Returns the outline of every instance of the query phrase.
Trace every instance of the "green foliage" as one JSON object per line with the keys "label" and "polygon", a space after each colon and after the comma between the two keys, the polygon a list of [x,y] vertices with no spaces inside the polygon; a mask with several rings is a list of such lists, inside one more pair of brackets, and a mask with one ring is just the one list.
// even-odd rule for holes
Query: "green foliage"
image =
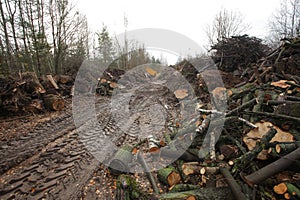
{"label": "green foliage", "polygon": [[112,62],[115,54],[114,47],[113,48],[112,38],[111,38],[107,29],[107,26],[103,26],[102,30],[100,33],[96,33],[98,37],[98,44],[99,58],[103,63],[104,64],[108,64]]}

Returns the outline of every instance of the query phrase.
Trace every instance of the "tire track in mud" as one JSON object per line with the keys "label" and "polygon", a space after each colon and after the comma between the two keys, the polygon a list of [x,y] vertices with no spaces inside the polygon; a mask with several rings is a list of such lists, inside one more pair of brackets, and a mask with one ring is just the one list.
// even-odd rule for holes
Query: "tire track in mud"
{"label": "tire track in mud", "polygon": [[[157,124],[163,122],[162,127],[168,120],[164,121],[162,117],[158,114],[162,111],[150,112],[154,108],[151,102],[144,101],[150,97],[140,94],[143,98],[131,96],[121,95],[117,102],[112,105],[109,98],[101,98],[96,104],[96,113],[97,119],[91,119],[88,113],[80,117],[86,119],[81,126],[76,128],[73,120],[72,113],[70,109],[50,122],[43,123],[37,127],[26,136],[10,142],[0,142],[0,164],[1,168],[0,173],[0,199],[80,199],[84,196],[83,192],[89,181],[93,176],[99,170],[101,162],[105,164],[117,149],[120,146],[125,143],[135,144],[141,139],[145,138],[149,132],[160,132],[162,131],[153,129],[150,123]],[[137,109],[136,115],[129,114],[132,116],[138,116],[131,122],[128,118],[128,113],[122,112],[127,109],[125,102],[129,102],[130,98],[133,102],[128,104],[135,107],[129,109]],[[157,104],[166,98],[162,95],[160,101],[154,98],[153,102],[159,110],[168,104],[168,102]],[[142,126],[139,124],[144,124],[148,131],[144,134],[140,134]],[[164,117],[168,118],[172,117],[168,112]],[[112,108],[120,112],[114,112]],[[83,109],[87,105],[82,105]],[[169,105],[166,107],[173,107]]]}
{"label": "tire track in mud", "polygon": [[[51,121],[40,125],[26,137],[22,137],[15,141],[9,143],[1,142],[0,149],[1,160],[0,193],[0,199],[80,199],[82,189],[95,171],[99,168],[100,162],[94,158],[81,141],[73,121],[71,111],[68,110],[66,113]],[[86,131],[93,135],[99,135],[104,130],[95,129]],[[93,136],[85,140],[87,141],[92,140]],[[89,128],[89,125],[84,128]],[[108,102],[102,102],[105,104]]]}

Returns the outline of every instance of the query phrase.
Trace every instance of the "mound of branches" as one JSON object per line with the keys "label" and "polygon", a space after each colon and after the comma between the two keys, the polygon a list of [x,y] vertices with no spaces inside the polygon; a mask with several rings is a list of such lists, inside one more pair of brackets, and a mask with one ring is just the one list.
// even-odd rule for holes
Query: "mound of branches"
{"label": "mound of branches", "polygon": [[267,45],[262,44],[262,40],[258,38],[254,37],[250,37],[247,35],[240,36],[233,36],[230,38],[225,38],[216,44],[212,46],[210,51],[214,50],[213,55],[212,53],[212,58],[219,68],[221,70],[229,72],[239,69],[244,69],[252,63],[254,63],[264,56],[266,56],[269,49]]}

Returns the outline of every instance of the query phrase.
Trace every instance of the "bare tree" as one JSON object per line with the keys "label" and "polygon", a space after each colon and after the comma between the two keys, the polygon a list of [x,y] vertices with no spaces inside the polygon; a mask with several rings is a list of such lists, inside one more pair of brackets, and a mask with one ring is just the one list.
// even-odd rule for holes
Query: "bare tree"
{"label": "bare tree", "polygon": [[219,12],[215,17],[213,23],[207,27],[206,33],[210,44],[211,45],[215,44],[225,38],[229,38],[231,36],[235,36],[243,34],[246,31],[250,29],[249,25],[245,24],[243,21],[244,18],[242,14],[237,12],[229,11],[225,9],[223,9],[219,11]]}
{"label": "bare tree", "polygon": [[2,45],[4,51],[5,49],[5,60],[7,64],[8,70],[10,73],[12,69],[11,68],[12,62],[13,60],[11,54],[11,46],[9,38],[8,28],[7,25],[7,21],[4,10],[2,4],[4,3],[0,0],[0,6],[1,20],[2,28],[4,33],[4,37],[5,43],[6,48],[4,49],[4,45]]}
{"label": "bare tree", "polygon": [[300,15],[300,0],[282,0],[281,3],[280,8],[274,12],[271,22],[269,22],[270,32],[269,40],[271,40],[271,42],[278,42],[280,39],[289,37],[293,37],[299,35]]}
{"label": "bare tree", "polygon": [[15,73],[19,71],[34,71],[39,75],[47,73],[63,73],[67,71],[66,66],[70,66],[65,62],[73,62],[72,66],[77,65],[88,52],[88,34],[87,19],[77,11],[71,3],[71,0],[0,0],[0,60],[1,72],[8,73]]}

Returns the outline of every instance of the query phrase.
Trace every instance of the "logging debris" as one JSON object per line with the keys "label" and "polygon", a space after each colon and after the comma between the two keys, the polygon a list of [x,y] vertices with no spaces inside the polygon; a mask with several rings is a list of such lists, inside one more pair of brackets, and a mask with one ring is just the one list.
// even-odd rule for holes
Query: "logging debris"
{"label": "logging debris", "polygon": [[[300,64],[300,38],[285,39],[279,47],[272,51],[262,44],[260,40],[246,36],[228,38],[213,48],[218,50],[214,55],[224,82],[224,87],[219,87],[217,83],[212,83],[208,92],[207,84],[191,62],[185,60],[171,67],[181,72],[193,87],[199,104],[195,109],[199,116],[189,123],[175,123],[170,126],[171,133],[162,135],[165,139],[161,139],[156,142],[148,141],[149,148],[144,150],[145,159],[149,165],[162,159],[177,158],[175,162],[156,171],[151,172],[150,181],[156,193],[150,193],[149,199],[215,199],[208,190],[212,189],[220,199],[227,199],[231,198],[240,199],[295,199],[299,198],[300,165],[299,161],[300,123]],[[182,88],[173,93],[177,99],[188,98],[189,93]],[[181,150],[180,141],[189,141],[193,141],[181,156],[177,154]],[[216,71],[208,68],[201,73],[208,77],[207,81],[212,81]],[[150,160],[150,148],[154,148],[158,158]],[[157,76],[158,72],[148,67],[146,71],[152,77]],[[205,142],[209,146],[201,158],[199,156]],[[226,108],[221,106],[223,101],[227,102]],[[259,44],[259,54],[255,54],[256,49]],[[142,152],[144,148],[135,147]],[[180,139],[175,144],[174,138]],[[212,95],[215,102],[210,101]],[[206,194],[205,198],[199,194]],[[224,190],[223,195],[218,193]],[[245,49],[248,44],[249,49]],[[110,81],[115,81],[110,77]],[[219,135],[217,130],[221,130]],[[224,193],[229,194],[224,197]]]}

